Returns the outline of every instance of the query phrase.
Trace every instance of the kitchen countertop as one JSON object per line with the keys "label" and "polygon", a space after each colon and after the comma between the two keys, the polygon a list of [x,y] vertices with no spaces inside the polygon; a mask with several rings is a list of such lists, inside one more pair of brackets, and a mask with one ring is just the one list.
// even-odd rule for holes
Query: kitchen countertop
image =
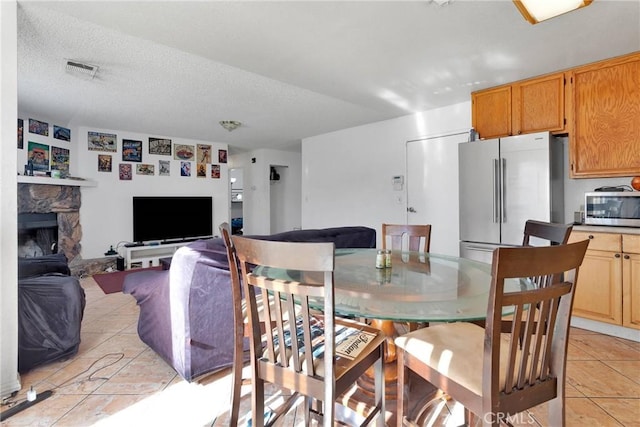
{"label": "kitchen countertop", "polygon": [[609,226],[587,225],[581,224],[579,225],[574,225],[572,229],[576,231],[595,232],[613,233],[628,234],[635,234],[640,235],[640,227],[627,227]]}

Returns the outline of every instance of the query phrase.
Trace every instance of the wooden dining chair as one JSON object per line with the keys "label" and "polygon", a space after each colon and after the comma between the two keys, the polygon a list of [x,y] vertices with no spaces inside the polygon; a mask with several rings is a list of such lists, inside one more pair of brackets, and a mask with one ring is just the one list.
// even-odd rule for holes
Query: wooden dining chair
{"label": "wooden dining chair", "polygon": [[[382,250],[389,249],[399,251],[424,252],[429,252],[430,248],[431,224],[418,225],[390,224],[382,223]],[[407,322],[406,325],[410,331],[423,327],[428,327],[428,322]],[[390,240],[391,246],[387,248],[387,240]],[[402,244],[406,241],[407,245]]]}
{"label": "wooden dining chair", "polygon": [[[362,425],[371,423],[375,419],[380,427],[385,425],[384,377],[383,364],[385,338],[380,331],[365,324],[335,317],[334,308],[334,287],[335,245],[331,243],[298,243],[258,240],[233,235],[232,240],[241,269],[243,287],[249,311],[249,316],[252,383],[252,426],[259,427],[265,425],[265,383],[270,383],[295,392],[266,422],[270,426],[291,407],[292,401],[304,395],[304,413],[307,426],[311,418],[321,420],[325,427],[334,425],[337,413],[335,405],[338,396],[353,387],[357,379],[373,366],[375,377],[375,406],[364,415]],[[263,306],[266,318],[276,317],[276,327],[267,329],[263,337],[259,324],[257,295],[266,299],[269,293],[274,297],[274,308],[267,304]],[[362,349],[352,360],[345,353],[336,358],[336,348],[339,344]],[[314,300],[321,305],[323,315],[314,317],[311,313]],[[280,271],[282,278],[265,276]],[[285,322],[284,315],[297,321]]]}
{"label": "wooden dining chair", "polygon": [[[559,245],[567,243],[573,227],[573,224],[565,224],[544,222],[535,220],[526,220],[522,246],[532,246],[531,238],[541,239],[547,242],[551,245]],[[547,285],[547,281],[558,282],[562,280],[562,274],[556,274],[546,277],[531,277],[531,280],[535,282],[538,287],[543,287]]]}
{"label": "wooden dining chair", "polygon": [[[234,320],[234,353],[231,371],[232,387],[229,421],[228,425],[233,427],[237,426],[239,419],[239,407],[241,396],[241,391],[242,385],[249,383],[250,379],[242,377],[245,360],[245,337],[250,337],[250,331],[248,323],[248,318],[247,305],[243,295],[238,262],[231,237],[231,229],[228,223],[224,222],[218,227],[226,248],[231,279]],[[265,315],[262,305],[261,295],[259,295],[258,314],[261,333],[264,333],[266,329]],[[275,318],[269,323],[271,327],[275,326]],[[273,308],[273,298],[270,298],[271,305]]]}
{"label": "wooden dining chair", "polygon": [[535,246],[530,243],[531,237],[542,239],[552,243],[550,244],[565,244],[567,243],[573,227],[573,224],[566,224],[545,222],[536,220],[526,220],[522,246]]}
{"label": "wooden dining chair", "polygon": [[[390,224],[382,223],[382,249],[401,250],[417,252],[429,252],[430,248],[431,225],[416,225]],[[403,240],[408,239],[408,245],[403,248]],[[387,238],[391,239],[391,246],[387,248]]]}
{"label": "wooden dining chair", "polygon": [[[588,240],[572,244],[541,247],[501,247],[493,251],[492,279],[487,314],[486,328],[467,322],[442,324],[408,333],[395,340],[398,356],[398,390],[397,425],[402,426],[406,416],[407,401],[406,388],[409,371],[415,372],[464,406],[467,418],[479,417],[483,426],[497,426],[515,415],[549,400],[549,425],[565,426],[565,374],[570,315],[578,272],[588,245]],[[547,276],[567,271],[566,281],[526,290],[505,292],[504,286],[507,279]],[[508,333],[502,333],[501,322],[503,310],[510,307],[514,309],[512,327]],[[529,309],[538,305],[538,310]]]}
{"label": "wooden dining chair", "polygon": [[234,349],[231,373],[232,384],[229,421],[229,426],[236,427],[238,423],[239,413],[239,407],[241,395],[241,389],[243,381],[242,375],[244,364],[244,337],[246,336],[245,325],[244,299],[242,293],[242,289],[238,267],[238,263],[230,234],[231,227],[225,222],[219,225],[219,230],[226,248],[231,279],[234,322]]}

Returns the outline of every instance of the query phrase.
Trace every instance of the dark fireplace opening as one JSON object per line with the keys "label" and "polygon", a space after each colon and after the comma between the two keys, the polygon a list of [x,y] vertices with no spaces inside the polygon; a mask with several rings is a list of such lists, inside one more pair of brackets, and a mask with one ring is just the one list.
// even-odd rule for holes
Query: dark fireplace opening
{"label": "dark fireplace opening", "polygon": [[18,215],[18,255],[21,257],[33,257],[58,253],[58,226],[56,213],[23,213]]}

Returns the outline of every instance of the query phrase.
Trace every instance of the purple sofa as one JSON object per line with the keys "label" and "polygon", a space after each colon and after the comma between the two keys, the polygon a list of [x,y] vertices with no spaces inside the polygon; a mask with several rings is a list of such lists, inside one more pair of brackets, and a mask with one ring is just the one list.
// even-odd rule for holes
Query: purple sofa
{"label": "purple sofa", "polygon": [[[124,281],[123,292],[133,296],[140,308],[138,331],[140,338],[178,372],[184,379],[191,381],[204,374],[230,366],[233,358],[233,318],[230,276],[226,252],[222,238],[195,241],[178,249],[172,259],[169,270],[144,271],[128,275]],[[376,244],[376,230],[366,227],[338,227],[316,230],[296,230],[270,235],[251,237],[269,240],[304,242],[334,242],[337,248],[374,248]]]}

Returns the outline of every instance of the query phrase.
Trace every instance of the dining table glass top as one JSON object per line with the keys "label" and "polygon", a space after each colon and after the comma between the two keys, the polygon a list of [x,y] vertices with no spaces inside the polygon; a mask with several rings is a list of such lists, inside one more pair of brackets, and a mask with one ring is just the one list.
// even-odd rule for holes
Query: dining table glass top
{"label": "dining table glass top", "polygon": [[[441,322],[481,320],[486,318],[491,280],[491,265],[467,259],[430,253],[392,251],[392,267],[381,269],[375,267],[377,249],[336,249],[334,277],[335,297],[335,312],[339,315],[372,318],[384,320],[421,322]],[[300,281],[302,274],[306,275],[303,280],[320,283],[320,276],[296,271],[261,267],[256,273],[275,279]],[[505,293],[533,288],[533,283],[527,279],[510,279],[505,282]],[[313,306],[322,309],[322,300],[317,300]],[[506,308],[502,314],[510,314],[511,310]]]}

